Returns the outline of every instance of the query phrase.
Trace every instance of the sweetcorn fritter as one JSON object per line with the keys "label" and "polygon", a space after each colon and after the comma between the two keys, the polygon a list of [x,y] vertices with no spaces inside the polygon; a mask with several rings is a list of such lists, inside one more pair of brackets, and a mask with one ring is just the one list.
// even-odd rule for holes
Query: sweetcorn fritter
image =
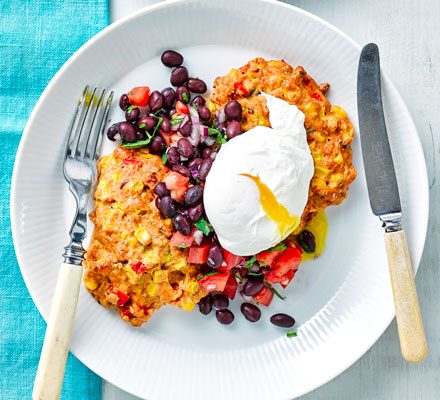
{"label": "sweetcorn fritter", "polygon": [[100,175],[94,196],[95,208],[90,217],[95,227],[84,264],[85,270],[84,282],[87,289],[103,306],[116,308],[122,319],[136,326],[140,325],[148,320],[154,311],[166,304],[175,305],[189,312],[205,294],[195,278],[199,272],[198,267],[187,263],[187,250],[170,245],[169,240],[174,232],[171,219],[162,219],[154,203],[153,190],[157,182],[161,181],[169,171],[158,156],[150,154],[147,149],[129,150],[119,146],[113,153],[102,158],[98,165]]}
{"label": "sweetcorn fritter", "polygon": [[212,112],[222,109],[230,100],[236,100],[240,102],[243,112],[241,124],[242,131],[246,131],[258,125],[269,126],[269,113],[264,97],[258,94],[262,92],[275,96],[297,106],[305,115],[305,125],[308,143],[314,160],[315,172],[310,184],[308,202],[302,216],[302,223],[300,227],[310,221],[317,212],[329,206],[341,203],[346,197],[349,186],[356,176],[356,172],[352,164],[352,154],[350,146],[354,135],[354,129],[345,112],[342,108],[330,104],[324,95],[328,88],[328,84],[318,85],[306,72],[302,66],[294,68],[282,60],[274,60],[268,61],[262,58],[256,58],[240,68],[231,70],[227,76],[219,77],[215,80],[209,106]]}

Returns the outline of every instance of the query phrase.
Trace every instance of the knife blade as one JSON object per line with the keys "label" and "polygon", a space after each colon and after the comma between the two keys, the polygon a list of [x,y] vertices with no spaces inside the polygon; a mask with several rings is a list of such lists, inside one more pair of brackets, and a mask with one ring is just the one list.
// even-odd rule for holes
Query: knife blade
{"label": "knife blade", "polygon": [[358,73],[358,106],[360,135],[370,203],[373,213],[378,216],[386,214],[401,212],[401,207],[397,181],[384,117],[381,92],[379,51],[376,44],[370,43],[363,48],[360,58]]}
{"label": "knife blade", "polygon": [[371,209],[383,222],[385,229],[385,240],[391,283],[394,299],[401,350],[403,357],[410,362],[421,362],[427,355],[427,346],[422,317],[417,294],[411,260],[404,230],[401,221],[402,214],[397,181],[383,112],[381,92],[379,51],[377,45],[370,43],[363,48],[360,58],[358,72],[358,105],[360,136]]}

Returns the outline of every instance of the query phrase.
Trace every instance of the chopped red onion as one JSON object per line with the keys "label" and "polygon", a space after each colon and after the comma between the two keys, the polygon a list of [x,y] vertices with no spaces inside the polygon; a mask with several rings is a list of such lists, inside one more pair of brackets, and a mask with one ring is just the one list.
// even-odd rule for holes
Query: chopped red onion
{"label": "chopped red onion", "polygon": [[190,106],[189,108],[191,119],[193,125],[199,125],[200,123],[198,112],[193,106]]}
{"label": "chopped red onion", "polygon": [[209,136],[205,138],[204,142],[207,146],[211,146],[215,143],[215,139]]}
{"label": "chopped red onion", "polygon": [[220,110],[219,110],[217,114],[217,118],[219,123],[222,123],[226,121],[226,115],[224,111],[224,109]]}
{"label": "chopped red onion", "polygon": [[201,245],[202,241],[203,241],[203,237],[204,235],[202,231],[198,230],[197,229],[194,233],[194,238],[195,242],[197,245]]}

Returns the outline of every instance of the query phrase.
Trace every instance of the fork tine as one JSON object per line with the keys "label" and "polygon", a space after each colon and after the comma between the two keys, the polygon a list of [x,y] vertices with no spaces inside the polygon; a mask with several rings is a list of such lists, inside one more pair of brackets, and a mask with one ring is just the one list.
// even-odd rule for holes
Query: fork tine
{"label": "fork tine", "polygon": [[102,103],[100,103],[100,112],[97,117],[91,135],[90,145],[88,147],[88,151],[85,156],[91,160],[99,158],[99,153],[101,142],[109,112],[112,102],[114,93],[112,90],[109,95],[105,101],[105,107],[103,107],[104,97],[105,91],[104,89],[101,97]]}
{"label": "fork tine", "polygon": [[66,157],[72,155],[73,151],[73,146],[77,139],[78,129],[74,129],[78,122],[80,114],[83,109],[89,88],[88,84],[83,90],[82,94],[79,100],[73,116],[69,125],[67,132],[68,132],[68,136],[66,148]]}
{"label": "fork tine", "polygon": [[105,94],[106,90],[103,89],[97,101],[93,107],[91,111],[90,118],[88,118],[87,122],[84,127],[84,130],[86,137],[84,140],[84,145],[80,152],[81,156],[85,158],[89,158],[90,150],[96,134],[99,129],[98,125],[98,130],[96,125],[98,121],[100,121],[103,108],[103,101]]}
{"label": "fork tine", "polygon": [[[91,113],[91,109],[93,110],[94,106],[95,99],[95,95],[97,88],[95,87],[92,92],[87,92],[90,94],[90,98],[87,96],[85,103],[86,103],[85,111],[83,112],[76,128],[79,132],[76,142],[76,145],[74,150],[73,155],[77,157],[82,157],[84,153],[88,137],[89,132],[84,128],[88,125],[90,120],[90,116],[94,116],[93,111]],[[87,132],[85,137],[84,132]]]}

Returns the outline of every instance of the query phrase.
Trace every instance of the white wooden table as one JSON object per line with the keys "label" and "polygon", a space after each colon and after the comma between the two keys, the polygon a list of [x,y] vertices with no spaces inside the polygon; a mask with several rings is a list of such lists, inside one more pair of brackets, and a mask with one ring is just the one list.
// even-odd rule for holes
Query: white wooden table
{"label": "white wooden table", "polygon": [[[297,6],[313,13],[332,23],[361,44],[373,41],[380,46],[382,65],[403,96],[415,120],[424,149],[428,168],[430,189],[430,221],[424,254],[417,278],[417,285],[424,317],[429,349],[429,358],[422,365],[410,365],[404,362],[400,354],[395,321],[368,353],[349,369],[329,383],[300,398],[303,400],[440,400],[440,284],[439,261],[440,236],[439,183],[436,179],[440,169],[440,0],[291,0],[286,2]],[[159,0],[111,0],[111,19],[115,20],[146,5],[154,3]],[[135,400],[136,398],[105,382],[103,392],[103,400]]]}

